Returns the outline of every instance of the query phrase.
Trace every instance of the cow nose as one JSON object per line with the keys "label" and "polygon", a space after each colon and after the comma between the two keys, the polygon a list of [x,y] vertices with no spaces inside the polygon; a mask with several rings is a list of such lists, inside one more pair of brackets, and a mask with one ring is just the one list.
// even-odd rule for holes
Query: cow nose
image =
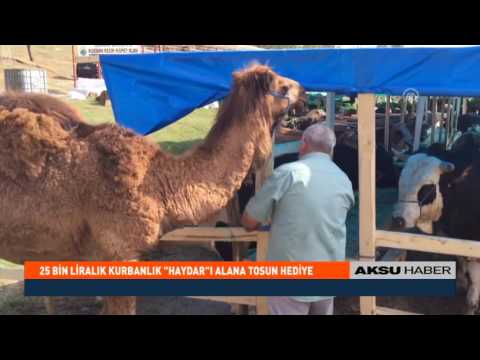
{"label": "cow nose", "polygon": [[392,225],[394,229],[401,229],[405,228],[406,224],[405,220],[401,217],[394,217],[392,220]]}

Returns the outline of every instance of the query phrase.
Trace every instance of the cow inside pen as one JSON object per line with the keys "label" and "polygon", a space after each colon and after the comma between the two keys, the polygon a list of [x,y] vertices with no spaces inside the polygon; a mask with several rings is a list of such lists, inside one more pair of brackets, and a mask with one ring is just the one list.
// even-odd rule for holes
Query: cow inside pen
{"label": "cow inside pen", "polygon": [[[480,218],[478,185],[480,181],[480,134],[469,132],[461,137],[452,147],[451,151],[446,151],[435,146],[414,155],[409,158],[400,178],[399,187],[399,198],[393,214],[392,223],[392,229],[399,231],[416,228],[422,233],[459,239],[480,240],[480,226],[477,220]],[[480,292],[480,264],[479,259],[459,258],[458,281],[460,286],[467,290],[467,314],[474,314],[479,310]]]}
{"label": "cow inside pen", "polygon": [[[381,145],[376,146],[377,215],[388,229],[398,231],[407,230],[407,227],[417,228],[416,232],[466,239],[480,239],[480,233],[476,234],[474,221],[480,214],[472,212],[471,216],[459,216],[461,212],[460,203],[467,201],[466,191],[474,180],[477,170],[480,178],[480,162],[475,162],[476,154],[480,152],[480,134],[476,132],[477,117],[464,115],[460,117],[459,128],[465,133],[450,146],[450,151],[446,151],[443,144],[435,143],[421,149],[419,153],[411,156],[402,172],[402,168],[396,165],[394,159],[397,152],[388,151]],[[336,132],[339,143],[336,148],[333,160],[349,177],[356,191],[358,191],[359,168],[358,163],[357,134],[354,128],[336,124]],[[459,286],[467,289],[468,313],[474,313],[478,308],[478,301],[480,297],[480,267],[478,262],[461,258],[458,265],[459,272],[458,280]],[[422,211],[421,219],[413,226],[407,226],[397,215],[401,206],[401,201],[397,202],[394,200],[405,196],[405,191],[416,192],[418,196],[413,200],[419,204]],[[255,190],[253,179],[245,183],[238,195],[241,214]],[[431,127],[435,125],[432,120],[432,116],[425,116],[422,126],[421,135],[421,142],[429,144]],[[298,153],[292,152],[275,157],[274,168],[298,160]],[[391,133],[398,137],[393,144],[411,145],[410,139],[399,128],[398,123]],[[431,173],[433,177],[438,176],[436,188],[426,180],[416,179],[412,174],[412,167],[422,174]],[[230,244],[218,244],[217,248],[225,260],[232,260]],[[419,161],[422,153],[437,157],[443,161],[438,163],[430,159],[424,163]],[[418,182],[417,186],[411,189],[400,181],[400,172],[404,178]],[[403,124],[410,134],[415,129],[415,119],[411,118]],[[473,201],[480,200],[471,196],[468,200],[468,207],[474,207]],[[377,139],[382,138],[385,130],[380,127],[377,131]],[[349,243],[358,239],[358,233],[350,230],[349,234],[353,233],[356,239],[349,239]],[[351,214],[348,226],[352,227],[352,217],[359,214]],[[454,189],[458,192],[453,192],[452,184],[462,184]],[[429,217],[433,218],[431,222],[421,222]],[[381,203],[386,199],[390,200],[389,204]],[[325,120],[309,121],[309,124]],[[388,190],[384,196],[382,189]],[[414,202],[404,204],[409,206]],[[473,172],[466,171],[471,168]],[[354,225],[358,226],[358,220]]]}

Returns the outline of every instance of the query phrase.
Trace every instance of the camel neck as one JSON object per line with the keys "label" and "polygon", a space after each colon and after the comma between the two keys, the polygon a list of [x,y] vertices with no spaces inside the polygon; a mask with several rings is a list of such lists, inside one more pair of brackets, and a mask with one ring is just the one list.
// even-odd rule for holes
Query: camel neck
{"label": "camel neck", "polygon": [[228,202],[232,199],[236,191],[240,188],[252,165],[257,148],[258,136],[237,128],[233,128],[228,131],[214,144],[207,146],[200,146],[190,153],[183,156],[170,159],[167,164],[157,164],[159,171],[165,173],[158,180],[167,183],[166,189],[172,189],[168,194],[164,194],[160,200],[164,204],[165,214],[169,224],[173,227],[198,224],[211,218],[227,206]]}

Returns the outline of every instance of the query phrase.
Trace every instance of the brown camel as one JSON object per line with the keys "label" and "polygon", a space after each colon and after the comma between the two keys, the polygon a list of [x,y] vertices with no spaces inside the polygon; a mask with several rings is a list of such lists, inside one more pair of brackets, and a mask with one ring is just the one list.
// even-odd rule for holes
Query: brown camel
{"label": "brown camel", "polygon": [[[56,104],[37,109],[27,105],[13,109],[1,104],[7,101],[0,101],[0,257],[19,264],[27,260],[42,261],[121,261],[138,260],[142,254],[155,246],[162,235],[178,227],[200,223],[212,217],[227,205],[252,167],[266,162],[272,147],[272,130],[287,110],[289,101],[277,94],[286,95],[293,104],[303,96],[303,90],[297,82],[277,75],[268,66],[254,65],[235,73],[233,89],[220,108],[216,121],[204,143],[182,156],[172,156],[144,138],[116,125],[89,126],[73,115],[64,120]],[[106,297],[104,314],[136,314],[136,297]]]}
{"label": "brown camel", "polygon": [[0,95],[0,106],[7,110],[12,111],[18,108],[24,108],[34,113],[47,115],[55,119],[64,130],[74,133],[76,137],[84,137],[90,134],[91,132],[104,127],[101,125],[96,127],[89,125],[78,111],[64,102],[54,97],[48,95],[32,93],[20,93],[8,92]]}

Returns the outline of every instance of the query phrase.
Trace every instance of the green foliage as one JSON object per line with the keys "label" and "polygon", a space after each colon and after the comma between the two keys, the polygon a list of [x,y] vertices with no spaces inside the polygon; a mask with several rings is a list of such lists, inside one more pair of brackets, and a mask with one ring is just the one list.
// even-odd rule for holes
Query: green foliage
{"label": "green foliage", "polygon": [[343,111],[345,115],[351,115],[356,113],[357,112],[357,108],[355,104],[356,103],[345,102],[343,103],[342,103],[339,110],[336,112],[344,110]]}
{"label": "green foliage", "polygon": [[[184,152],[205,138],[213,124],[217,111],[213,109],[198,109],[183,119],[149,136],[150,139],[158,143],[167,151],[177,154]],[[65,100],[79,110],[88,122],[95,125],[108,122],[114,122],[114,118],[111,107],[98,105],[94,99],[90,99],[85,101],[71,100]]]}
{"label": "green foliage", "polygon": [[80,112],[88,122],[94,125],[105,123],[114,123],[114,118],[111,106],[103,106],[96,102],[96,100],[92,98],[85,100],[73,100],[66,98],[68,99],[62,99],[65,101],[80,111]]}
{"label": "green foliage", "polygon": [[468,111],[466,112],[470,113],[474,113],[478,111],[480,111],[480,98],[472,98],[467,101]]}
{"label": "green foliage", "polygon": [[308,105],[309,109],[325,109],[325,98],[319,93],[309,93],[308,96]]}
{"label": "green foliage", "polygon": [[161,145],[163,149],[172,153],[177,154],[182,153],[203,140],[210,130],[213,125],[217,111],[213,109],[198,109],[183,119],[149,136],[150,139]]}
{"label": "green foliage", "polygon": [[[392,97],[391,100],[391,109],[393,113],[401,113],[402,106],[401,97]],[[381,96],[377,98],[377,103],[376,105],[377,109],[377,113],[385,114],[386,110],[386,98],[385,96]],[[414,106],[414,105],[409,102],[407,102],[407,112],[410,112],[415,111]]]}

